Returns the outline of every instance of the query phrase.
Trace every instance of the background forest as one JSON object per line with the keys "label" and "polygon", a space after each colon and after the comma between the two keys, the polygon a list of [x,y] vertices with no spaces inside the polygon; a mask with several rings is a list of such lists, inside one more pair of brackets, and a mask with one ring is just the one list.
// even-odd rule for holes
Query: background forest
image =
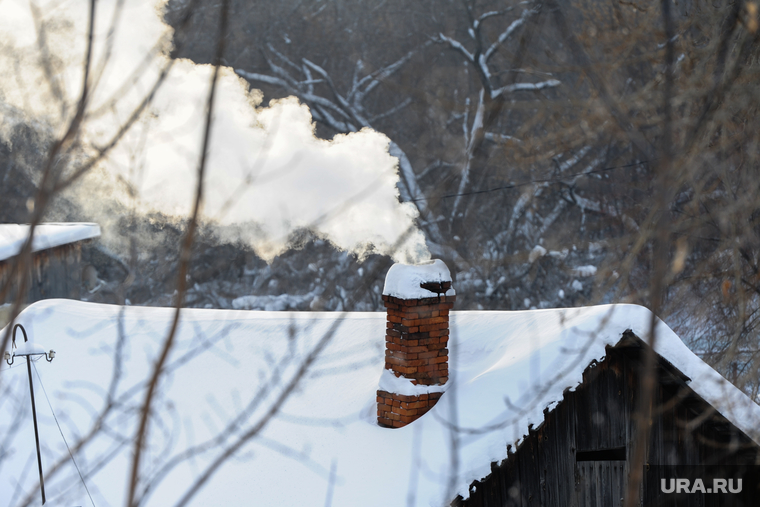
{"label": "background forest", "polygon": [[[264,102],[294,96],[309,107],[320,139],[370,128],[386,135],[400,168],[400,201],[414,204],[430,253],[450,266],[458,296],[457,309],[516,309],[568,307],[616,302],[643,304],[657,313],[706,360],[757,399],[760,368],[760,216],[758,8],[755,2],[662,2],[582,0],[572,2],[432,0],[286,0],[254,3],[232,0],[222,63],[263,93]],[[188,273],[186,306],[280,310],[380,310],[383,276],[392,259],[373,252],[362,258],[335,248],[330,240],[306,228],[291,234],[291,248],[268,263],[248,244],[212,222],[201,222]],[[103,243],[84,253],[96,272],[85,281],[90,301],[166,306],[173,303],[180,255],[177,246],[188,221],[156,212],[144,213],[115,202],[107,209],[118,218],[104,234]],[[29,222],[44,163],[54,137],[45,124],[16,120],[0,142],[1,222]],[[172,57],[213,64],[218,30],[218,4],[188,0],[169,0],[163,18],[175,29]],[[45,220],[94,220],[82,203],[63,192],[52,204]],[[347,295],[363,284],[364,273],[380,273],[368,289],[355,298]]]}

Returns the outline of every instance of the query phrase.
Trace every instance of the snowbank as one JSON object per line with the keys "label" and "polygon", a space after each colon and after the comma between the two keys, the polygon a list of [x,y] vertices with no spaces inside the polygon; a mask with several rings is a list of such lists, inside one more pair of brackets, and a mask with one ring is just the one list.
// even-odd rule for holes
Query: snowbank
{"label": "snowbank", "polygon": [[[414,423],[397,430],[376,425],[376,390],[388,380],[384,371],[385,313],[256,312],[184,309],[175,347],[168,361],[169,374],[161,384],[150,434],[144,473],[157,480],[145,501],[146,506],[174,505],[213,461],[258,423],[275,404],[303,360],[334,326],[338,327],[298,387],[256,437],[246,441],[196,495],[190,505],[246,505],[253,500],[260,505],[322,505],[329,494],[334,507],[406,505],[411,487],[415,506],[448,506],[446,490],[452,451],[449,421],[455,420],[461,428],[483,430],[460,433],[454,495],[469,496],[468,484],[489,474],[491,462],[506,459],[506,445],[515,445],[544,420],[543,410],[561,401],[565,388],[576,389],[589,362],[605,357],[605,345],[615,345],[628,328],[642,338],[648,333],[650,311],[632,304],[573,309],[502,312],[451,312],[450,379],[438,404]],[[110,306],[62,300],[46,300],[31,305],[19,316],[30,337],[57,351],[54,362],[37,361],[36,368],[70,445],[89,432],[112,392],[116,407],[102,420],[104,430],[76,455],[96,505],[123,505],[139,405],[144,396],[144,384],[172,318],[172,309]],[[24,491],[11,499],[12,507],[26,494],[38,495],[34,448],[26,372],[23,367],[1,365],[2,388],[7,389],[0,400],[0,435],[6,435],[0,491]],[[689,386],[759,444],[760,408],[696,356],[660,321],[656,351],[692,380]],[[45,471],[60,459],[67,463],[58,473],[46,475],[46,490],[51,507],[89,504],[46,402],[37,401]],[[188,459],[171,462],[184,451],[205,442],[212,442]]]}

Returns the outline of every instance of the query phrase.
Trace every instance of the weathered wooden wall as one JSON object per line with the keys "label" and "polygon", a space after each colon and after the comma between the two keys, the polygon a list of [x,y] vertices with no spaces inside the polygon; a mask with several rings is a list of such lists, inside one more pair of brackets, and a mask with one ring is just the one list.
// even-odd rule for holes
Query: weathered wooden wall
{"label": "weathered wooden wall", "polygon": [[[458,507],[519,507],[546,506],[609,507],[622,505],[629,469],[628,457],[633,446],[635,403],[643,351],[637,338],[630,336],[626,341],[629,346],[609,348],[606,360],[587,367],[582,385],[574,392],[567,391],[554,410],[545,413],[545,421],[540,427],[530,430],[528,437],[502,463],[492,463],[489,477],[472,483],[468,500],[458,498],[451,504]],[[690,389],[681,374],[664,361],[660,361],[658,374],[659,380],[652,422],[650,445],[646,460],[650,468],[640,494],[644,500],[643,505],[664,505],[659,490],[660,470],[651,465],[753,464],[759,455],[758,446],[713,409]],[[697,495],[678,500],[677,506],[703,506],[719,501],[719,495]],[[758,489],[757,482],[750,487]]]}
{"label": "weathered wooden wall", "polygon": [[10,278],[12,285],[11,290],[2,303],[9,303],[15,299],[19,284],[22,276],[26,276],[28,280],[28,290],[26,302],[31,303],[42,299],[59,298],[79,299],[81,283],[81,242],[77,242],[50,249],[34,252],[32,266],[24,273],[12,272],[12,259],[0,261],[0,284],[5,284]]}

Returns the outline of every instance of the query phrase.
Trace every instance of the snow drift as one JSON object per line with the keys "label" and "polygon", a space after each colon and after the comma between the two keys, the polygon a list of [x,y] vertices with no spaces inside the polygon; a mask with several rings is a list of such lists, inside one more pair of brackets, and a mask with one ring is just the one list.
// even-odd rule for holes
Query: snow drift
{"label": "snow drift", "polygon": [[[468,484],[489,474],[491,462],[505,460],[508,443],[513,446],[544,419],[543,410],[562,400],[564,389],[578,387],[586,366],[605,357],[605,346],[617,344],[626,329],[646,337],[651,313],[634,304],[573,309],[508,312],[451,312],[450,379],[438,404],[414,423],[397,430],[376,425],[376,392],[383,370],[385,313],[309,313],[185,310],[176,345],[168,363],[170,372],[161,385],[148,446],[145,475],[155,480],[145,505],[174,505],[200,475],[230,444],[238,448],[193,500],[192,505],[232,505],[250,502],[252,493],[261,505],[322,505],[331,489],[333,507],[406,505],[410,492],[415,506],[444,506],[458,493],[468,497]],[[35,342],[58,352],[53,363],[38,362],[35,367],[70,444],[89,431],[110,398],[116,406],[102,421],[103,429],[76,457],[97,505],[122,505],[136,421],[136,406],[143,398],[143,383],[158,352],[158,344],[171,323],[172,309],[110,306],[62,300],[47,300],[28,307],[18,319]],[[38,495],[34,443],[24,360],[10,368],[2,363],[2,386],[9,388],[0,399],[0,435],[7,435],[0,461],[0,491],[10,492],[10,506],[17,505],[25,494]],[[657,351],[691,379],[690,388],[756,441],[760,443],[760,408],[693,354],[669,328],[659,322]],[[89,503],[42,393],[35,385],[49,505],[85,505]],[[336,322],[341,325],[297,389],[256,437],[237,443],[265,415],[314,346]],[[451,422],[470,432],[459,433],[459,448],[451,449]],[[60,458],[65,465],[53,475],[49,470]],[[459,468],[452,470],[451,452],[459,455]],[[456,490],[446,490],[452,475]],[[181,459],[182,454],[193,447],[197,451]]]}

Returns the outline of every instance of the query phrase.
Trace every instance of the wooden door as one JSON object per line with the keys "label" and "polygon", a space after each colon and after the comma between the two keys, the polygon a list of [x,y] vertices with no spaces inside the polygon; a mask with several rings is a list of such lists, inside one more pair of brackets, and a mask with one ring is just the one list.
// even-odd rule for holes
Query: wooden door
{"label": "wooden door", "polygon": [[622,507],[625,490],[625,461],[577,461],[578,485],[577,489],[578,495],[578,505],[586,507]]}

